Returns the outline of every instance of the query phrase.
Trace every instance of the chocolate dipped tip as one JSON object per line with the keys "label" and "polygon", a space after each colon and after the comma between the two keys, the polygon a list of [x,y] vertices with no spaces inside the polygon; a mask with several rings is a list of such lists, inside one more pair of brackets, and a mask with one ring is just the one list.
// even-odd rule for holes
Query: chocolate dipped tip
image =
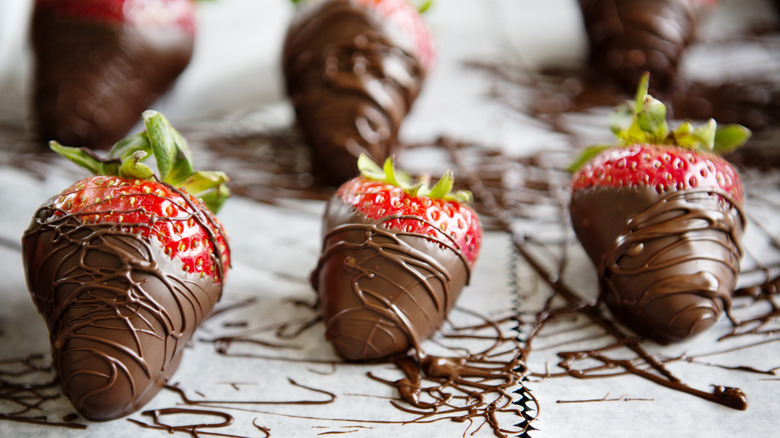
{"label": "chocolate dipped tip", "polygon": [[648,71],[652,73],[652,88],[656,91],[669,91],[676,84],[680,62],[688,46],[694,39],[697,26],[704,9],[696,0],[578,0],[589,42],[589,62],[594,69],[610,78],[627,91],[633,90],[642,74]]}

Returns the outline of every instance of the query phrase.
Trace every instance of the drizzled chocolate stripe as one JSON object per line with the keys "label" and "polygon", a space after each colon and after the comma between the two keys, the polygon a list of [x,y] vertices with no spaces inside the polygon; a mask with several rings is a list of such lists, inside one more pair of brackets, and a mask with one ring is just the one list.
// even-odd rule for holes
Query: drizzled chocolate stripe
{"label": "drizzled chocolate stripe", "polygon": [[289,28],[283,50],[283,67],[287,90],[295,108],[298,121],[313,155],[313,170],[320,179],[328,184],[337,185],[357,175],[356,159],[362,151],[376,162],[383,162],[396,146],[399,127],[419,93],[424,72],[419,60],[399,47],[375,12],[348,0],[321,1],[298,13]]}
{"label": "drizzled chocolate stripe", "polygon": [[130,231],[131,225],[81,223],[74,215],[57,213],[46,205],[40,209],[23,237],[23,249],[28,285],[34,301],[49,327],[53,362],[65,394],[84,417],[93,420],[107,420],[127,415],[142,407],[162,388],[178,367],[186,343],[220,297],[222,284],[209,277],[184,272],[182,263],[165,255],[160,247]]}
{"label": "drizzled chocolate stripe", "polygon": [[400,218],[393,216],[374,222],[336,198],[328,206],[325,215],[323,251],[316,269],[312,275],[313,286],[319,292],[327,337],[341,356],[348,360],[360,361],[378,359],[404,353],[413,347],[419,357],[423,356],[420,346],[421,341],[429,337],[440,327],[470,276],[470,265],[461,250],[443,233],[438,237],[387,229],[383,222]]}

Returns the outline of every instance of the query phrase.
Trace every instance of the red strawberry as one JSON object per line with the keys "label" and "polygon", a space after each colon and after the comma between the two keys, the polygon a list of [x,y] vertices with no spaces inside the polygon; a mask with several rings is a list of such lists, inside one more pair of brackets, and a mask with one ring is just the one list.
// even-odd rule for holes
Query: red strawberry
{"label": "red strawberry", "polygon": [[597,147],[586,152],[583,165],[574,175],[570,209],[573,227],[584,248],[598,269],[603,299],[616,317],[636,332],[664,343],[686,339],[705,330],[715,323],[724,309],[728,310],[739,270],[742,231],[744,226],[742,181],[729,163],[707,150],[724,151],[736,147],[747,139],[750,131],[734,125],[717,129],[714,120],[697,129],[689,121],[670,133],[665,120],[666,108],[647,94],[648,78],[645,74],[627,123],[617,124],[612,128],[624,143],[623,147]]}
{"label": "red strawberry", "polygon": [[32,27],[32,40],[35,57],[35,76],[33,94],[33,109],[36,129],[40,138],[57,140],[67,144],[79,144],[89,147],[108,147],[126,134],[150,105],[171,86],[190,61],[195,37],[195,0],[35,0]]}
{"label": "red strawberry", "polygon": [[450,193],[453,183],[452,173],[448,173],[429,191],[425,185],[410,186],[407,175],[394,172],[392,160],[388,158],[383,170],[362,154],[357,162],[363,174],[342,185],[328,204],[324,217],[322,253],[317,267],[312,276],[312,284],[318,292],[326,325],[326,335],[341,356],[350,361],[373,360],[404,353],[413,347],[422,358],[420,343],[436,331],[454,305],[463,286],[467,284],[481,245],[481,227],[476,213],[461,202],[470,198],[468,192]]}
{"label": "red strawberry", "polygon": [[419,93],[434,56],[433,38],[419,12],[406,0],[326,0],[307,2],[299,9],[289,27],[284,46],[282,61],[287,90],[295,109],[306,142],[312,150],[315,176],[327,184],[337,186],[358,174],[356,159],[363,152],[376,161],[385,160],[396,146],[398,131]]}
{"label": "red strawberry", "polygon": [[426,72],[430,70],[435,59],[435,44],[431,31],[421,14],[430,6],[430,2],[426,3],[423,7],[418,9],[408,0],[355,0],[356,3],[376,10],[390,26],[400,45],[405,40],[409,42],[402,47],[408,47],[421,62]]}
{"label": "red strawberry", "polygon": [[[177,368],[188,340],[219,299],[230,259],[227,238],[221,225],[210,209],[217,209],[228,195],[225,175],[218,172],[193,172],[187,144],[160,113],[148,111],[144,113],[146,131],[117,143],[107,159],[101,159],[89,150],[65,147],[53,141],[51,148],[97,174],[79,181],[47,201],[39,208],[23,238],[23,256],[29,290],[50,331],[53,362],[65,394],[84,417],[91,420],[109,420],[129,414],[142,407],[165,385]],[[160,171],[158,176],[140,161],[152,155]]]}

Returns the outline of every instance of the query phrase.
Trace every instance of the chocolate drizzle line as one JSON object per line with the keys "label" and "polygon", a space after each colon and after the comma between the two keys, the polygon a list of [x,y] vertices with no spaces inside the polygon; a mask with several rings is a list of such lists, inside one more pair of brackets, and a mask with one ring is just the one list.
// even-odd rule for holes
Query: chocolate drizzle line
{"label": "chocolate drizzle line", "polygon": [[[141,238],[130,230],[145,224],[85,224],[77,214],[68,214],[44,204],[23,236],[23,249],[28,281],[33,300],[49,327],[53,362],[65,394],[81,414],[91,420],[108,420],[126,415],[140,408],[157,393],[178,367],[185,345],[221,295],[222,284],[209,277],[184,272],[179,262],[170,259],[148,239]],[[212,222],[190,202],[191,215],[208,233],[220,280],[224,275],[224,268]]]}
{"label": "chocolate drizzle line", "polygon": [[58,385],[50,366],[42,364],[43,355],[37,354],[21,358],[4,359],[0,361],[0,421],[6,421],[67,428],[72,429],[86,429],[87,426],[70,420],[66,417],[63,421],[52,421],[45,414],[46,410],[44,403],[61,398]]}

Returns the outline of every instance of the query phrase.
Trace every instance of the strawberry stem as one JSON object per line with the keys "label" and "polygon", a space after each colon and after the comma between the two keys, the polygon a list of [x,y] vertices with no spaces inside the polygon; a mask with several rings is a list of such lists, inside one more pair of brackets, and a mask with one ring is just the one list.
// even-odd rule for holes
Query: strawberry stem
{"label": "strawberry stem", "polygon": [[463,190],[452,192],[454,184],[454,173],[449,169],[432,188],[428,188],[429,177],[425,175],[419,178],[415,183],[406,172],[395,170],[393,158],[388,157],[381,168],[366,155],[362,154],[358,157],[357,165],[362,176],[370,180],[384,182],[402,188],[407,193],[412,196],[425,197],[465,203],[474,200],[471,192]]}
{"label": "strawberry stem", "polygon": [[[609,127],[617,138],[621,147],[644,143],[659,145],[671,145],[694,150],[710,151],[721,154],[732,151],[746,142],[751,137],[751,131],[743,126],[734,124],[719,127],[713,118],[696,127],[691,121],[682,122],[675,130],[671,131],[666,121],[667,111],[665,105],[648,94],[649,73],[645,73],[641,78],[634,101],[619,105],[616,109]],[[573,172],[603,150],[613,146],[587,147],[568,169]]]}
{"label": "strawberry stem", "polygon": [[[127,179],[158,180],[184,190],[201,199],[212,212],[216,213],[231,193],[226,185],[228,178],[224,173],[212,171],[194,171],[189,147],[186,141],[162,114],[151,110],[143,112],[144,131],[121,140],[114,145],[105,158],[100,157],[90,149],[64,146],[55,141],[50,142],[51,149],[73,162],[96,175],[112,175]],[[142,162],[152,156],[156,159],[158,174]]]}

